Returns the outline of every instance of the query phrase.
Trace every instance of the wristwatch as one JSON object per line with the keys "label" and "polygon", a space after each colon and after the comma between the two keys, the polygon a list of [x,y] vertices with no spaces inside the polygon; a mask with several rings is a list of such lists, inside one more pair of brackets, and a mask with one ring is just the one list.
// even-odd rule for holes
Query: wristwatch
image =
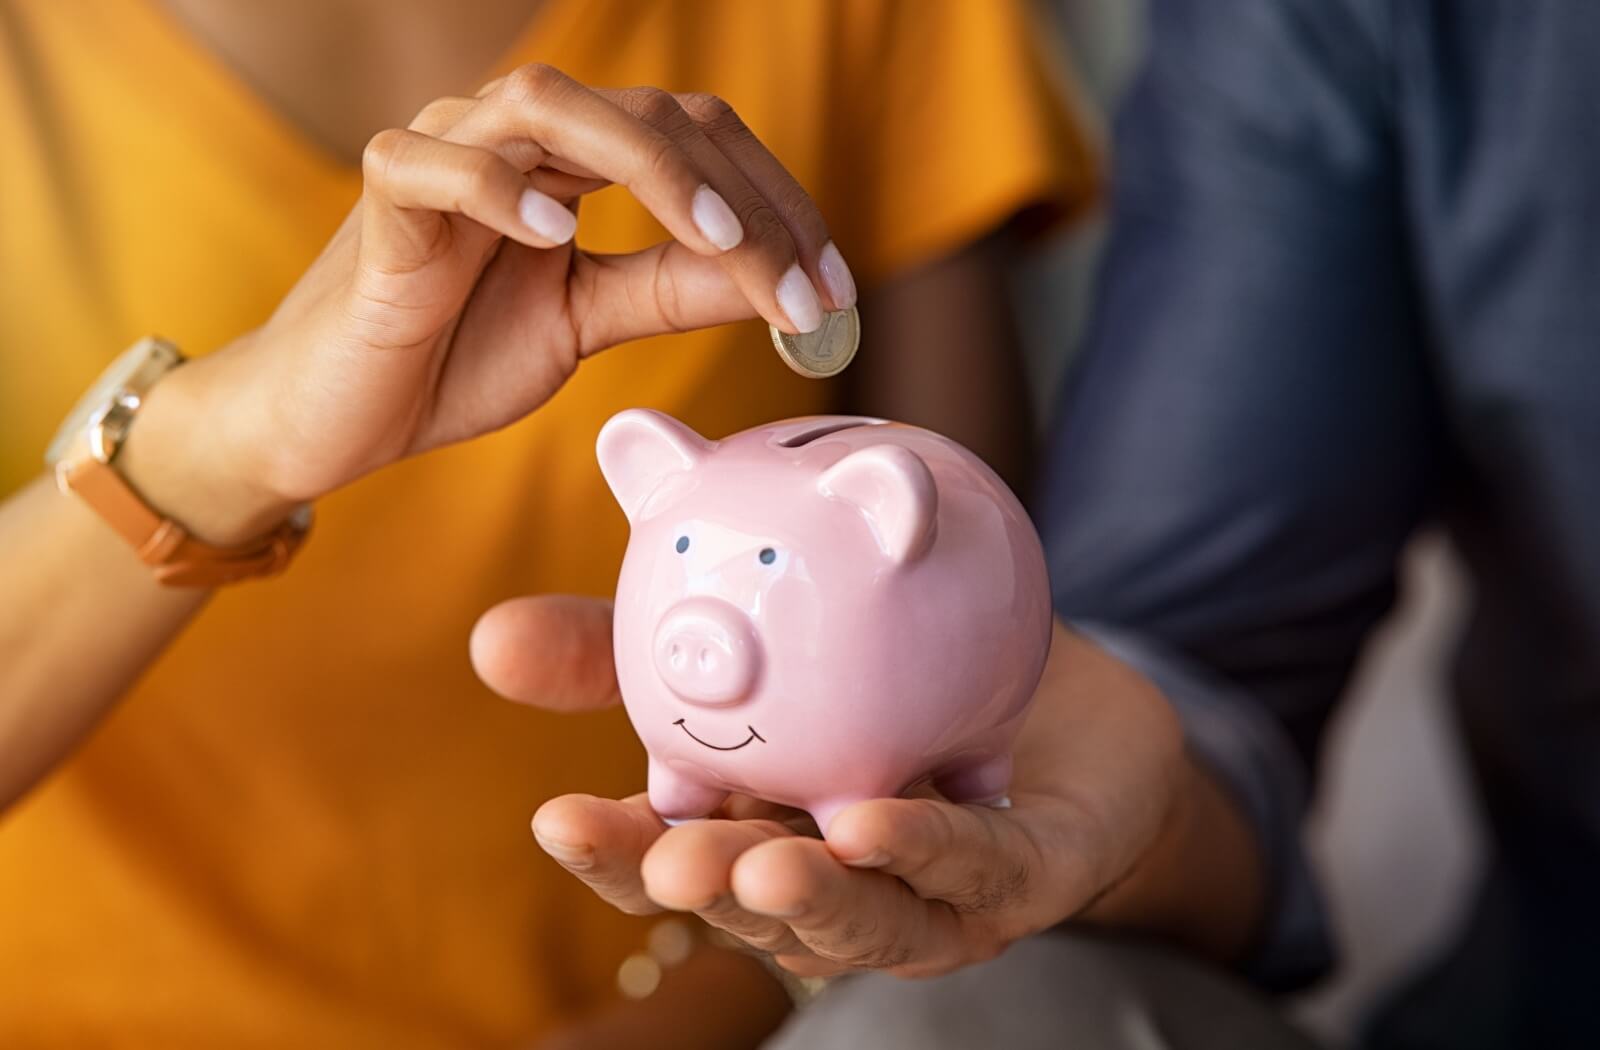
{"label": "wristwatch", "polygon": [[158,337],[146,337],[124,352],[101,376],[60,427],[45,457],[63,491],[76,494],[120,534],[161,583],[175,586],[212,587],[279,572],[286,566],[307,536],[311,522],[310,506],[303,506],[271,532],[251,542],[226,548],[207,544],[191,536],[184,526],[150,507],[115,467],[116,457],[146,396],[155,383],[186,360],[176,346]]}

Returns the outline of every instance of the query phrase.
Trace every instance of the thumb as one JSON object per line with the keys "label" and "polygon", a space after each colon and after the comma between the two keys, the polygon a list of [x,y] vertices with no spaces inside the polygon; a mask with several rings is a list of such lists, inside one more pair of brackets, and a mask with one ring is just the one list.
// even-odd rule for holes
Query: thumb
{"label": "thumb", "polygon": [[620,701],[611,645],[612,602],[564,594],[514,598],[488,610],[475,625],[469,644],[473,668],[488,687],[507,699],[559,711],[583,711],[609,706]]}

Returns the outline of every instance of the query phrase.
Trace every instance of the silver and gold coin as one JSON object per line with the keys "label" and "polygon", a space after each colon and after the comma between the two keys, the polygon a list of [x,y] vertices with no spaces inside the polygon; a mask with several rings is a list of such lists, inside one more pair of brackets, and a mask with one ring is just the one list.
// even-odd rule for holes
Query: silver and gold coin
{"label": "silver and gold coin", "polygon": [[844,310],[831,312],[826,315],[821,326],[813,332],[794,335],[784,333],[774,326],[770,327],[772,341],[781,358],[796,372],[810,378],[826,378],[837,375],[849,365],[856,353],[860,340],[860,324],[857,308],[851,307]]}

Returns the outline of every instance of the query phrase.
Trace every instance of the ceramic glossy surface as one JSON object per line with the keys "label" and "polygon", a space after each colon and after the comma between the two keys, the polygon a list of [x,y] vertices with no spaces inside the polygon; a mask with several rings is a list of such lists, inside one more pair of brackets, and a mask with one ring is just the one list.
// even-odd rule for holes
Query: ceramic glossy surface
{"label": "ceramic glossy surface", "polygon": [[978,457],[940,435],[915,427],[858,417],[815,417],[765,425],[713,443],[656,411],[629,410],[609,420],[598,438],[599,464],[633,529],[617,587],[614,639],[618,678],[627,711],[649,754],[649,797],[658,814],[673,820],[704,816],[735,791],[806,809],[823,829],[838,810],[859,800],[896,795],[927,777],[956,801],[995,802],[1008,792],[1011,746],[1042,671],[1052,629],[1045,563],[1037,534],[1016,497]]}

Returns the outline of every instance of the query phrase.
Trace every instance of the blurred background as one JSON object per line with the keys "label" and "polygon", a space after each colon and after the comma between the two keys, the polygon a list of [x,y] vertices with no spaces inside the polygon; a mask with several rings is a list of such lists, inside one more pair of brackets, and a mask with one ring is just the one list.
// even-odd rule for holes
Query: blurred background
{"label": "blurred background", "polygon": [[[1445,946],[1454,921],[1466,905],[1481,858],[1481,833],[1448,709],[1443,677],[1446,657],[1455,642],[1465,606],[1464,580],[1447,546],[1438,536],[1424,535],[1413,544],[1403,568],[1402,596],[1390,620],[1372,641],[1329,733],[1329,746],[1315,804],[1309,846],[1326,892],[1342,959],[1336,975],[1298,999],[1294,1009],[1305,1026],[1335,1045],[1348,1044],[1364,1012],[1386,989]],[[1103,215],[1079,227],[1026,264],[1015,281],[1041,419],[1047,417],[1048,399],[1075,353],[1062,353],[1063,332],[1075,352],[1084,322],[1104,232]],[[1079,76],[1082,100],[1104,139],[1111,112],[1141,57],[1144,11],[1142,0],[1045,0],[1063,51]]]}

